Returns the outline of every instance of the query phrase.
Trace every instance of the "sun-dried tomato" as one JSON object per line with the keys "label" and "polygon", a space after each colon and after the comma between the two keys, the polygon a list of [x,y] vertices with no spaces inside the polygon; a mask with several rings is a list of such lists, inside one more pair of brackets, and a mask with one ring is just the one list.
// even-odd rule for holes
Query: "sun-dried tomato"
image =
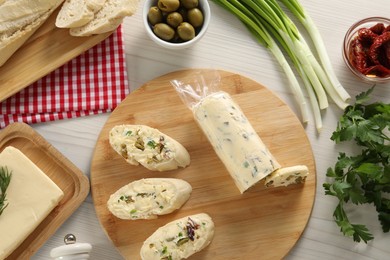
{"label": "sun-dried tomato", "polygon": [[361,71],[364,75],[376,77],[386,77],[390,75],[390,69],[387,68],[382,65],[375,65],[367,68],[362,71]]}
{"label": "sun-dried tomato", "polygon": [[371,30],[367,28],[360,28],[357,33],[358,33],[358,38],[361,43],[362,44],[364,48],[369,48],[373,43],[375,38],[378,37],[378,34],[375,33]]}
{"label": "sun-dried tomato", "polygon": [[389,69],[390,69],[390,59],[388,59],[388,54],[390,46],[390,32],[384,32],[384,33],[375,38],[373,43],[370,48],[369,55],[370,58],[373,63],[377,65],[381,65]]}
{"label": "sun-dried tomato", "polygon": [[358,38],[357,37],[351,42],[350,49],[350,60],[352,64],[356,69],[362,73],[365,71],[368,66],[367,61],[368,61],[367,56],[367,55],[363,46]]}
{"label": "sun-dried tomato", "polygon": [[351,64],[359,71],[365,75],[375,77],[386,77],[390,76],[390,25],[385,26],[383,23],[378,23],[369,28],[360,28],[357,32],[357,36],[350,42],[350,52],[349,56]]}
{"label": "sun-dried tomato", "polygon": [[390,60],[390,42],[388,42],[385,44],[386,56],[388,63]]}
{"label": "sun-dried tomato", "polygon": [[384,32],[385,28],[385,27],[383,23],[378,23],[373,26],[368,29],[370,30],[374,33],[378,35],[380,35]]}

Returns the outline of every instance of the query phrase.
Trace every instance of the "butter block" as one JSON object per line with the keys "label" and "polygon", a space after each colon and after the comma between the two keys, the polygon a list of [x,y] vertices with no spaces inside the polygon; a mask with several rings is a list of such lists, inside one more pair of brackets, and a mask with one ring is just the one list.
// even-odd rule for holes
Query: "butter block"
{"label": "butter block", "polygon": [[27,157],[19,150],[11,146],[7,146],[0,154],[0,166],[7,167],[9,171],[12,171],[12,178],[7,191],[7,198],[8,206],[0,217],[0,259],[4,259],[14,251],[34,230],[58,204],[64,195],[63,191],[38,167]]}

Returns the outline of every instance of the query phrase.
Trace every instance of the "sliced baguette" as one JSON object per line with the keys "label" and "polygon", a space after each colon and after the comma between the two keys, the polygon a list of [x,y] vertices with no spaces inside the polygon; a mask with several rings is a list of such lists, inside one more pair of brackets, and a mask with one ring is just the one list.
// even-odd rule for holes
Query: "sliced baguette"
{"label": "sliced baguette", "polygon": [[[0,67],[22,46],[49,17],[57,7],[61,4],[63,0],[56,0],[54,1],[47,1],[51,3],[50,7],[37,18],[31,22],[22,27],[18,27],[15,29],[9,30],[0,34]],[[4,7],[7,2],[0,6],[0,7]],[[34,2],[33,0],[28,2]]]}
{"label": "sliced baguette", "polygon": [[112,214],[121,219],[133,220],[140,219],[155,219],[159,215],[166,215],[180,208],[189,198],[192,191],[191,185],[184,180],[171,178],[147,178],[132,182],[122,187],[111,195],[107,203],[108,208]]}
{"label": "sliced baguette", "polygon": [[107,0],[104,4],[102,8],[96,13],[94,19],[85,25],[80,27],[72,28],[70,30],[70,34],[73,36],[87,36],[104,33],[115,30],[123,21],[124,17],[133,15],[138,8],[139,0]]}
{"label": "sliced baguette", "polygon": [[190,155],[183,145],[182,145],[177,141],[156,129],[145,125],[117,125],[110,130],[109,137],[109,141],[112,148],[130,164],[135,165],[141,164],[148,169],[154,171],[162,171],[173,170],[182,167],[184,168],[190,164]]}
{"label": "sliced baguette", "polygon": [[210,216],[205,213],[201,213],[189,216],[175,220],[159,228],[148,238],[144,242],[142,248],[141,246],[140,255],[142,260],[150,260],[173,259],[177,260],[181,259],[185,259],[202,250],[210,244],[214,236],[214,232],[215,226]]}
{"label": "sliced baguette", "polygon": [[57,16],[55,25],[60,28],[73,28],[82,26],[93,20],[95,15],[103,6],[106,0],[66,0],[62,6]]}

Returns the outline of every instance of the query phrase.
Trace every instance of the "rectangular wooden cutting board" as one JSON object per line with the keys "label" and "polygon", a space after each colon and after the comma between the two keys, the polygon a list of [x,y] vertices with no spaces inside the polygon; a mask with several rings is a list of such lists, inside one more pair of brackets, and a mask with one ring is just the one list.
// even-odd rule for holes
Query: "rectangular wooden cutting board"
{"label": "rectangular wooden cutting board", "polygon": [[64,196],[57,206],[50,213],[38,226],[19,246],[7,259],[29,259],[56,231],[81,204],[85,199],[89,192],[89,179],[74,165],[50,144],[30,127],[23,123],[15,123],[10,125],[0,132],[0,152],[8,146],[13,146],[21,151],[35,164],[64,192]]}
{"label": "rectangular wooden cutting board", "polygon": [[8,61],[4,65],[0,67],[0,102],[11,96],[64,64],[97,44],[108,37],[112,32],[103,34],[85,37],[74,37],[70,35],[68,29],[63,29],[55,27],[55,22],[59,9],[58,9],[47,20],[27,41],[18,51],[14,53]]}

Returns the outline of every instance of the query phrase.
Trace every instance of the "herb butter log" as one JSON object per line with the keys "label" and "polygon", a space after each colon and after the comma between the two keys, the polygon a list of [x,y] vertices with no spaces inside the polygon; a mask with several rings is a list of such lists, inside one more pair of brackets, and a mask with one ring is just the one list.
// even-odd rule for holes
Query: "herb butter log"
{"label": "herb butter log", "polygon": [[163,259],[176,260],[185,259],[202,250],[209,245],[213,238],[214,234],[214,224],[210,216],[204,213],[198,214],[186,217],[173,221],[158,229],[148,238],[144,242],[140,252],[141,259],[146,260],[159,260]]}
{"label": "herb butter log", "polygon": [[216,153],[223,163],[230,174],[241,193],[242,193],[279,168],[279,164],[262,141],[238,105],[232,99],[229,94],[221,91],[209,95],[203,98],[193,109],[195,119],[212,145]]}
{"label": "herb butter log", "polygon": [[162,171],[173,170],[182,167],[184,168],[190,164],[190,156],[184,146],[172,138],[156,129],[143,125],[119,125],[112,128],[109,134],[109,141],[113,149],[125,159],[129,163],[133,165],[142,165],[148,169],[154,171]]}
{"label": "herb butter log", "polygon": [[112,214],[121,219],[129,219],[133,220],[138,219],[155,219],[159,215],[163,215],[168,214],[181,207],[189,198],[192,191],[191,185],[184,180],[171,178],[147,178],[132,182],[124,186],[111,195],[107,203],[108,208]]}

